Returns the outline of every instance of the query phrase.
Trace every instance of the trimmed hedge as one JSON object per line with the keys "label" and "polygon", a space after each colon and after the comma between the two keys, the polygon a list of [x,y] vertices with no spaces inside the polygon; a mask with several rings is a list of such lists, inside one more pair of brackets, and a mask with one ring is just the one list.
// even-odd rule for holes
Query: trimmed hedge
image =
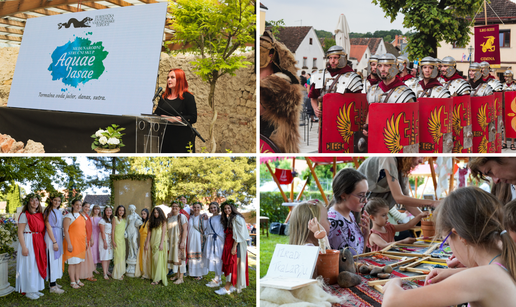
{"label": "trimmed hedge", "polygon": [[[269,224],[273,222],[279,222],[283,223],[287,217],[289,212],[288,207],[281,205],[284,201],[282,197],[280,191],[276,192],[260,192],[260,216],[264,216],[269,217]],[[303,194],[303,200],[314,199],[318,199],[323,200],[319,191],[309,192],[305,191]],[[330,195],[330,193],[326,191],[326,195]],[[287,197],[289,197],[290,193],[286,193]],[[298,193],[294,193],[296,197]]]}

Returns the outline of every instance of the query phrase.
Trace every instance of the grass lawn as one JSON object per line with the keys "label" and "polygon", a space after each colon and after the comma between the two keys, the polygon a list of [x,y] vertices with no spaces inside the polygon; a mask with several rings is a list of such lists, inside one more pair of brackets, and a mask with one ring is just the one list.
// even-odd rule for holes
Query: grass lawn
{"label": "grass lawn", "polygon": [[269,234],[269,238],[265,235],[260,235],[260,279],[266,275],[272,255],[273,255],[276,244],[288,244],[289,238],[288,236],[284,236]]}
{"label": "grass lawn", "polygon": [[[152,307],[178,305],[183,306],[207,306],[211,307],[220,306],[256,306],[256,257],[249,252],[249,286],[239,294],[235,292],[229,295],[222,296],[213,292],[219,288],[209,288],[205,286],[215,275],[212,271],[200,281],[196,281],[189,277],[184,278],[185,282],[180,285],[176,285],[169,281],[168,286],[158,285],[153,287],[150,280],[143,280],[139,278],[132,278],[125,276],[123,281],[102,279],[102,270],[98,269],[101,274],[96,276],[97,282],[82,280],[85,285],[82,289],[74,289],[70,287],[70,280],[66,269],[62,279],[57,281],[65,291],[62,295],[50,294],[48,283],[42,292],[44,296],[37,300],[31,300],[16,292],[0,298],[0,306],[106,306],[154,306]],[[9,264],[9,275],[8,282],[15,288],[15,281],[16,259],[10,259]]]}

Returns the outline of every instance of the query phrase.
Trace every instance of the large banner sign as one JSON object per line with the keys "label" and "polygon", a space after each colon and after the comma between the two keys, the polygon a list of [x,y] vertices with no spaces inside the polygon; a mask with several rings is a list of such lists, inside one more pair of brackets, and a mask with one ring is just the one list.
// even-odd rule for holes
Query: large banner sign
{"label": "large banner sign", "polygon": [[374,103],[370,104],[369,108],[368,153],[419,153],[419,102],[413,103]]}
{"label": "large banner sign", "polygon": [[121,115],[139,115],[143,113],[151,113],[152,107],[151,101],[155,89],[167,10],[167,3],[158,3],[50,16],[28,19],[18,57],[8,102],[9,107]]}
{"label": "large banner sign", "polygon": [[505,98],[505,122],[506,138],[516,138],[516,91],[508,91],[504,92]]}
{"label": "large banner sign", "polygon": [[354,94],[348,93],[343,95],[338,93],[331,93],[324,96],[323,104],[322,139],[322,153],[330,153],[341,152],[350,153],[354,152],[354,133],[362,130],[365,123],[368,110],[368,103],[366,98],[366,94]]}
{"label": "large banner sign", "polygon": [[475,27],[474,31],[475,47],[475,62],[479,63],[484,61],[488,62],[491,66],[500,64],[499,35],[499,25],[490,25],[488,26],[483,26]]}

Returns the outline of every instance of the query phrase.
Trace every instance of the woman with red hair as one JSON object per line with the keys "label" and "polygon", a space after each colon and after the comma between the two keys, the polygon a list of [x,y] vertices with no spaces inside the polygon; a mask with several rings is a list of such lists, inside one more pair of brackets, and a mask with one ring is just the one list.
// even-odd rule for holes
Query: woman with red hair
{"label": "woman with red hair", "polygon": [[195,135],[191,129],[184,124],[179,114],[181,114],[185,120],[192,124],[196,123],[197,119],[197,112],[195,98],[188,90],[188,84],[183,70],[176,68],[169,71],[167,78],[167,84],[165,92],[160,99],[154,114],[159,115],[167,119],[170,123],[167,127],[163,139],[161,153],[182,153],[195,152]]}

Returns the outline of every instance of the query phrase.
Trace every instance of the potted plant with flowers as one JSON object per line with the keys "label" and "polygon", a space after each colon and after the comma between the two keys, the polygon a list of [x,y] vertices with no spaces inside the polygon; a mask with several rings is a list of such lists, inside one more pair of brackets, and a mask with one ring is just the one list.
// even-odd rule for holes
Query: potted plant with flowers
{"label": "potted plant with flowers", "polygon": [[17,239],[17,226],[15,221],[11,218],[0,218],[0,297],[5,296],[9,294],[15,290],[8,281],[8,262],[11,257],[15,254],[15,250],[13,246]]}
{"label": "potted plant with flowers", "polygon": [[114,153],[119,152],[121,147],[125,146],[122,141],[122,137],[124,134],[120,132],[126,129],[124,128],[119,128],[119,125],[113,124],[105,128],[104,130],[99,128],[97,132],[91,136],[95,140],[92,144],[91,148],[99,153]]}

